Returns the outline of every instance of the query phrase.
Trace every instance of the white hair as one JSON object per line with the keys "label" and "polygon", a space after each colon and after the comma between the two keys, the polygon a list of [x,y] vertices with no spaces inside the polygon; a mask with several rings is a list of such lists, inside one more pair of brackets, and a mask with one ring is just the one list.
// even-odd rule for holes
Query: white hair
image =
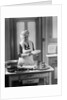
{"label": "white hair", "polygon": [[24,36],[30,33],[29,32],[28,30],[25,30],[20,33],[20,37]]}

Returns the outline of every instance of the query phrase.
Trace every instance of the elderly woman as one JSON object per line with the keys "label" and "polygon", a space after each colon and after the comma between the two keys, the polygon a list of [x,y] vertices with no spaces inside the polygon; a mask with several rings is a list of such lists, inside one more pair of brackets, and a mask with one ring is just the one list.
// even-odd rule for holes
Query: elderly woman
{"label": "elderly woman", "polygon": [[20,34],[21,42],[19,44],[19,58],[18,63],[21,67],[24,63],[24,65],[33,65],[34,63],[33,56],[31,52],[34,50],[34,46],[33,42],[29,40],[29,32],[30,31],[26,30],[20,33],[22,34]]}
{"label": "elderly woman", "polygon": [[29,40],[29,32],[30,31],[26,30],[22,32],[21,31],[20,38],[21,36],[21,41],[19,45],[19,56],[21,57],[27,55],[29,55],[30,54],[33,49],[34,51],[34,46],[33,42]]}

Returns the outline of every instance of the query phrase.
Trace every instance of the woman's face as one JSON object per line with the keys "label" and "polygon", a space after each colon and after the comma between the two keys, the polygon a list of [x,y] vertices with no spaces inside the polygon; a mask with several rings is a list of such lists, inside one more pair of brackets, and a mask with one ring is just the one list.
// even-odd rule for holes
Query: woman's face
{"label": "woman's face", "polygon": [[29,35],[27,33],[24,37],[24,40],[27,41],[28,41]]}
{"label": "woman's face", "polygon": [[21,35],[21,40],[25,41],[26,43],[28,41],[29,37],[29,32],[27,32]]}

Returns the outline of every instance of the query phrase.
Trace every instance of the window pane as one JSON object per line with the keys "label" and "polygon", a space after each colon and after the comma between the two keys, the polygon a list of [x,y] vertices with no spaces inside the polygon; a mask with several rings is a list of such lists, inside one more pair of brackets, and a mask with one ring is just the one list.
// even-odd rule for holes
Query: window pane
{"label": "window pane", "polygon": [[20,37],[20,33],[24,30],[24,22],[17,22],[16,26],[17,38],[17,53],[19,53],[19,42],[21,41]]}
{"label": "window pane", "polygon": [[34,48],[36,48],[36,23],[34,22],[28,22],[28,29],[30,33],[29,39],[33,41],[34,45]]}

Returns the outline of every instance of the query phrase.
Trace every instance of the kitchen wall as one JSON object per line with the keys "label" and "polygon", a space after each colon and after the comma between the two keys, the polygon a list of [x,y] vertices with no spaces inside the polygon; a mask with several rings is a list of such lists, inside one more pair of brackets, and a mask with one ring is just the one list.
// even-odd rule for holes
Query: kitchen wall
{"label": "kitchen wall", "polygon": [[[57,47],[57,17],[55,16],[53,17],[43,17],[42,20],[42,46],[43,44],[42,49],[43,55],[42,53],[43,57],[43,61],[47,63],[47,59],[46,56],[48,53],[48,46],[50,45],[56,45]],[[56,46],[54,46],[54,47],[55,47]],[[52,48],[53,48],[53,47],[52,46]]]}
{"label": "kitchen wall", "polygon": [[10,30],[9,19],[7,19],[9,18],[5,19],[5,61],[10,60]]}

